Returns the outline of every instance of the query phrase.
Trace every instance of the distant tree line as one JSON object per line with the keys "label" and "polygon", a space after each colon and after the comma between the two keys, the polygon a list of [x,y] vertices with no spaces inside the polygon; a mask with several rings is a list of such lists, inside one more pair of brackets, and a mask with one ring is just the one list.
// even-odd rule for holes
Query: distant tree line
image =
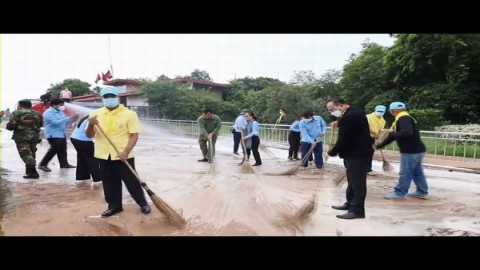
{"label": "distant tree line", "polygon": [[[189,91],[186,85],[172,83],[167,76],[161,75],[156,80],[142,79],[146,84],[141,88],[150,106],[158,112],[158,117],[177,119],[196,119],[200,114],[201,107],[209,107],[225,121],[233,121],[241,109],[252,109],[262,123],[274,123],[278,116],[279,108],[285,108],[288,114],[288,121],[291,122],[296,115],[308,110],[313,110],[324,117],[328,121],[332,119],[324,107],[328,98],[336,96],[343,97],[353,105],[362,108],[368,113],[378,104],[388,105],[392,100],[405,102],[411,113],[419,122],[422,129],[432,129],[436,126],[448,123],[455,124],[479,123],[480,107],[480,34],[393,34],[394,43],[390,48],[368,41],[362,44],[362,50],[357,54],[352,54],[347,63],[342,70],[329,70],[319,76],[309,70],[296,71],[289,82],[284,82],[274,78],[262,77],[254,78],[248,77],[231,80],[232,89],[224,93],[224,100],[220,101],[207,90]],[[213,81],[208,72],[196,69],[187,77],[200,80]],[[386,114],[387,122],[392,122],[392,117]]]}

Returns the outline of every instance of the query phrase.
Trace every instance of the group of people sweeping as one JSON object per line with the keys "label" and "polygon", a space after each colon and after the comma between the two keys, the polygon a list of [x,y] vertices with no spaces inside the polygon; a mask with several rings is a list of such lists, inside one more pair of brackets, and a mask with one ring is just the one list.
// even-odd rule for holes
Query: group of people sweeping
{"label": "group of people sweeping", "polygon": [[[343,219],[365,218],[365,201],[367,190],[366,179],[371,167],[374,150],[382,148],[392,142],[397,141],[401,155],[399,181],[392,194],[385,195],[385,199],[403,199],[407,197],[424,198],[428,197],[428,187],[422,166],[422,161],[426,151],[426,147],[421,140],[416,120],[410,116],[404,103],[395,101],[389,105],[389,112],[396,118],[389,130],[385,131],[382,137],[380,132],[383,128],[381,119],[386,110],[384,105],[377,106],[374,113],[368,116],[362,110],[349,105],[344,99],[330,99],[327,104],[328,111],[339,120],[331,124],[331,128],[339,130],[336,143],[330,146],[326,152],[330,156],[338,156],[343,159],[347,177],[346,202],[342,205],[331,208],[348,211],[336,217]],[[91,112],[88,117],[82,118],[76,127],[75,140],[81,138],[95,140],[93,154],[98,163],[99,172],[95,179],[102,181],[105,199],[108,205],[107,210],[102,213],[102,217],[108,217],[123,211],[122,202],[122,180],[143,214],[148,214],[152,211],[143,192],[142,186],[160,210],[165,213],[166,206],[160,206],[153,192],[141,181],[136,173],[133,150],[137,142],[140,131],[140,122],[136,113],[119,103],[119,90],[114,87],[106,87],[99,91],[105,106]],[[32,110],[30,101],[22,100],[18,109],[14,111],[6,127],[12,131],[19,153],[27,168],[35,168],[35,154],[43,119],[42,115]],[[326,123],[322,118],[311,111],[306,111],[292,126],[291,131],[300,133],[302,160],[301,165],[307,167],[309,155],[313,153],[316,169],[320,170],[324,167],[323,144],[326,131]],[[260,126],[254,113],[244,109],[231,129],[234,134],[234,154],[238,154],[238,146],[243,140],[248,158],[252,152],[255,161],[254,167],[263,165],[259,151],[260,141]],[[215,145],[222,123],[221,118],[215,115],[211,109],[205,108],[198,120],[200,131],[198,140],[203,157],[199,162],[211,162],[215,154]],[[412,179],[416,186],[416,192],[408,193]],[[295,154],[296,148],[289,152],[289,157],[298,159]],[[208,155],[207,142],[210,142],[211,151]],[[371,124],[375,122],[376,128],[372,131]]]}

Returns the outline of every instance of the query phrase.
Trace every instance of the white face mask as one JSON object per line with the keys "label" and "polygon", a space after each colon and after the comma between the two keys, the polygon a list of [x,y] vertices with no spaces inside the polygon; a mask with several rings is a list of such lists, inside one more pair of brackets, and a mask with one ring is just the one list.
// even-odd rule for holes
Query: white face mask
{"label": "white face mask", "polygon": [[60,106],[59,105],[58,110],[63,111],[65,110],[65,106]]}
{"label": "white face mask", "polygon": [[331,111],[331,115],[338,118],[339,117],[343,114],[342,113],[340,110],[336,110],[332,112]]}
{"label": "white face mask", "polygon": [[384,114],[384,112],[375,112],[375,115],[379,117],[382,117]]}

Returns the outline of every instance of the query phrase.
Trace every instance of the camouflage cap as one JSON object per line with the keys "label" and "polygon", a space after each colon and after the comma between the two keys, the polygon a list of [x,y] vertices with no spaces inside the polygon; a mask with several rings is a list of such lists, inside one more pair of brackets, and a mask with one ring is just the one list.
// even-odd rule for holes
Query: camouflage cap
{"label": "camouflage cap", "polygon": [[23,100],[19,100],[18,102],[19,104],[23,104],[30,105],[31,107],[32,103],[30,99],[21,99]]}

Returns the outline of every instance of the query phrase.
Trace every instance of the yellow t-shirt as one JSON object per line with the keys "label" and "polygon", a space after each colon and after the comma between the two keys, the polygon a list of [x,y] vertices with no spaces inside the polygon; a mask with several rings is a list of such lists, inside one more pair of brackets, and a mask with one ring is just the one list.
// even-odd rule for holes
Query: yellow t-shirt
{"label": "yellow t-shirt", "polygon": [[[367,115],[367,117],[368,122],[370,131],[372,133],[378,133],[383,129],[384,129],[386,122],[384,118],[376,116],[374,112],[371,113]],[[373,138],[372,134],[371,135]]]}
{"label": "yellow t-shirt", "polygon": [[[105,107],[95,110],[90,113],[90,117],[97,116],[99,124],[120,152],[124,150],[128,143],[130,134],[135,133],[140,133],[140,122],[136,113],[121,105],[119,107],[112,111],[109,110]],[[97,158],[107,160],[110,155],[111,160],[120,160],[115,150],[106,139],[100,131],[97,131],[95,136],[94,151],[94,156]],[[133,149],[129,154],[128,158],[134,157]]]}

